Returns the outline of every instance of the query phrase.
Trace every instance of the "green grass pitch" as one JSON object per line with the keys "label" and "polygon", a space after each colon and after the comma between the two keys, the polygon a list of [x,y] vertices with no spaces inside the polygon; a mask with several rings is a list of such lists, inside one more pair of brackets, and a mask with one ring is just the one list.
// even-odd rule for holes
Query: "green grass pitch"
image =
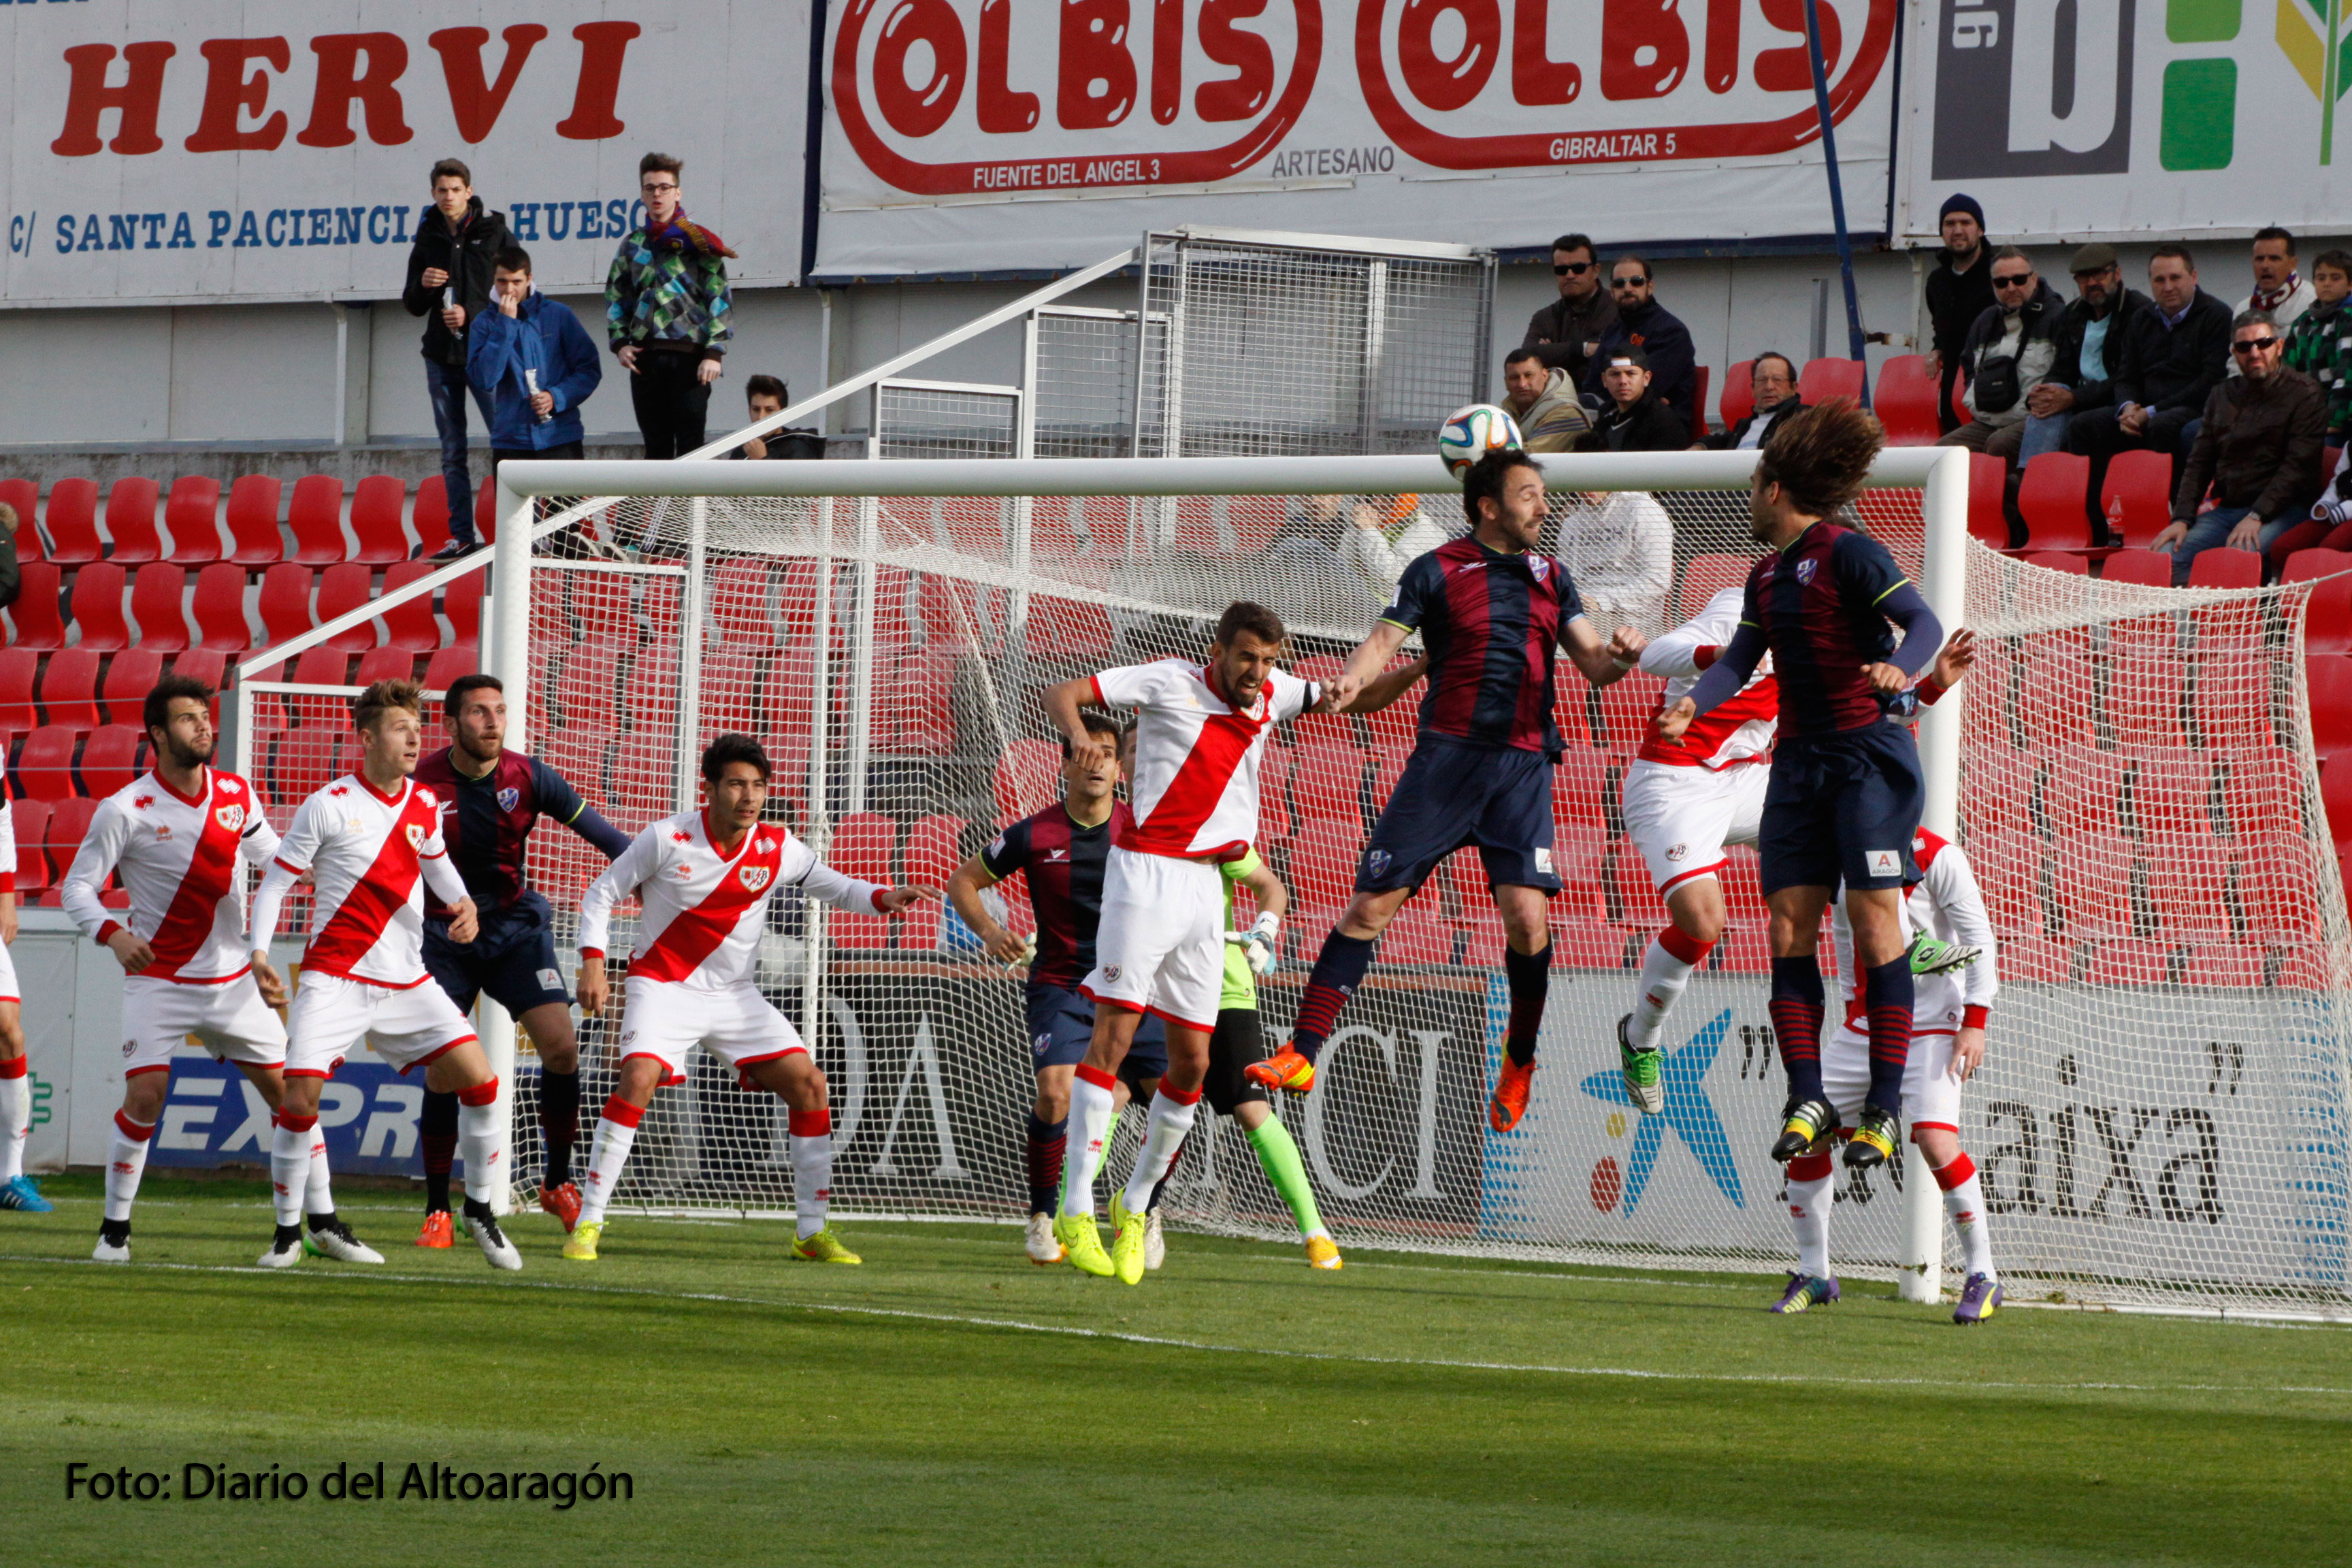
{"label": "green grass pitch", "polygon": [[[2318,1563],[2344,1562],[2352,1453],[2352,1331],[2014,1309],[1975,1331],[1862,1283],[1838,1307],[1787,1321],[1767,1314],[1773,1281],[1357,1253],[1339,1275],[1309,1272],[1293,1249],[1175,1235],[1167,1267],[1136,1289],[1027,1264],[1007,1226],[843,1224],[863,1268],[790,1265],[786,1226],[618,1218],[597,1265],[564,1263],[553,1221],[518,1220],[526,1272],[494,1276],[473,1249],[416,1251],[414,1206],[391,1194],[347,1192],[345,1216],[391,1259],[382,1270],[309,1260],[289,1277],[250,1268],[269,1230],[261,1185],[157,1176],[142,1195],[131,1268],[87,1264],[98,1213],[94,1177],[51,1180],[54,1215],[0,1215],[0,1280],[12,1352],[0,1384],[0,1563],[14,1564],[886,1563]],[[400,1482],[409,1464],[459,1471],[628,1472],[634,1498],[593,1502],[321,1501],[315,1479],[341,1461]],[[187,1463],[310,1477],[301,1501],[186,1501],[176,1491]],[[66,1500],[70,1463],[168,1475],[170,1501]]]}

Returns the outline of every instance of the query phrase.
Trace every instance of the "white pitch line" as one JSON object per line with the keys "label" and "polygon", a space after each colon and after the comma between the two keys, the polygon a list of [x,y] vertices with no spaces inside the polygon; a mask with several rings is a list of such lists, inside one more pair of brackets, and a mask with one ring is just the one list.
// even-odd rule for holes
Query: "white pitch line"
{"label": "white pitch line", "polygon": [[[1538,1373],[1645,1381],[1771,1384],[1813,1384],[1968,1390],[1992,1388],[2031,1392],[2121,1392],[2272,1394],[2283,1393],[2352,1396],[2352,1388],[2292,1385],[2145,1384],[2099,1382],[2053,1383],[1681,1372],[1621,1367],[1370,1355],[1237,1345],[1098,1329],[904,1309],[751,1298],[715,1292],[666,1291],[637,1288],[561,1284],[540,1280],[415,1276],[385,1272],[323,1272],[313,1269],[289,1278],[357,1283],[382,1281],[469,1288],[521,1289],[614,1297],[693,1301],[832,1315],[905,1321],[1185,1350],[1213,1354],[1348,1364]],[[137,1268],[183,1272],[289,1278],[283,1271],[252,1266],[149,1263]],[[10,1261],[113,1269],[125,1266],[99,1264],[90,1259],[18,1255]]]}

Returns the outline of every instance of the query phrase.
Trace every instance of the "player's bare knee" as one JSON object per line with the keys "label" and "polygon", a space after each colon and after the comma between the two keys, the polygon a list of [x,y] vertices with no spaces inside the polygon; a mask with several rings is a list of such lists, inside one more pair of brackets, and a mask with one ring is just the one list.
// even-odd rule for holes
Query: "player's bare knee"
{"label": "player's bare knee", "polygon": [[1268,1104],[1261,1100],[1241,1100],[1234,1105],[1232,1113],[1233,1119],[1246,1131],[1255,1131],[1271,1119],[1272,1113]]}
{"label": "player's bare knee", "polygon": [[303,1075],[287,1077],[280,1110],[290,1115],[304,1116],[316,1114],[320,1099],[323,1080],[314,1076]]}
{"label": "player's bare knee", "polygon": [[1938,1127],[1914,1127],[1913,1138],[1930,1167],[1939,1170],[1952,1163],[1962,1152],[1956,1132]]}
{"label": "player's bare knee", "polygon": [[26,1054],[25,1036],[22,1028],[20,1013],[14,1005],[0,1009],[0,1060],[18,1058]]}
{"label": "player's bare knee", "polygon": [[639,1057],[626,1059],[621,1064],[614,1090],[625,1101],[641,1109],[649,1105],[659,1084],[662,1074],[661,1063],[650,1058]]}
{"label": "player's bare knee", "polygon": [[1381,934],[1409,897],[1412,889],[1402,889],[1378,892],[1359,892],[1353,898],[1341,920],[1339,928],[1344,934],[1358,940],[1370,940]]}
{"label": "player's bare knee", "polygon": [[275,1067],[262,1067],[240,1063],[246,1077],[271,1110],[276,1111],[283,1105],[286,1081],[281,1068]]}
{"label": "player's bare knee", "polygon": [[143,1125],[154,1124],[166,1100],[169,1081],[168,1071],[135,1074],[126,1081],[122,1110],[126,1117]]}

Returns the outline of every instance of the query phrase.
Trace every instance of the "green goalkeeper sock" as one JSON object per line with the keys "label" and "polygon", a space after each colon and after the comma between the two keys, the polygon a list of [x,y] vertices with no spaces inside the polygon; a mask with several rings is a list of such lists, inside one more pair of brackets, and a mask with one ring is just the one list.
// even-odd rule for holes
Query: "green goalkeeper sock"
{"label": "green goalkeeper sock", "polygon": [[1293,1214],[1303,1238],[1325,1232],[1307,1177],[1294,1140],[1279,1120],[1271,1116],[1257,1128],[1246,1131],[1246,1136],[1266,1174]]}

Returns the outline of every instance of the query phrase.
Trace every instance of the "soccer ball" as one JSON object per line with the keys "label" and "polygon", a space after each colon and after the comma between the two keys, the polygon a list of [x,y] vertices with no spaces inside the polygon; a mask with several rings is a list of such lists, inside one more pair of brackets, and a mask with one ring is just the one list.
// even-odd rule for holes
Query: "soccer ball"
{"label": "soccer ball", "polygon": [[1446,419],[1438,435],[1438,452],[1450,472],[1458,476],[1490,451],[1522,447],[1524,437],[1511,415],[1502,407],[1489,404],[1475,404],[1460,408]]}

